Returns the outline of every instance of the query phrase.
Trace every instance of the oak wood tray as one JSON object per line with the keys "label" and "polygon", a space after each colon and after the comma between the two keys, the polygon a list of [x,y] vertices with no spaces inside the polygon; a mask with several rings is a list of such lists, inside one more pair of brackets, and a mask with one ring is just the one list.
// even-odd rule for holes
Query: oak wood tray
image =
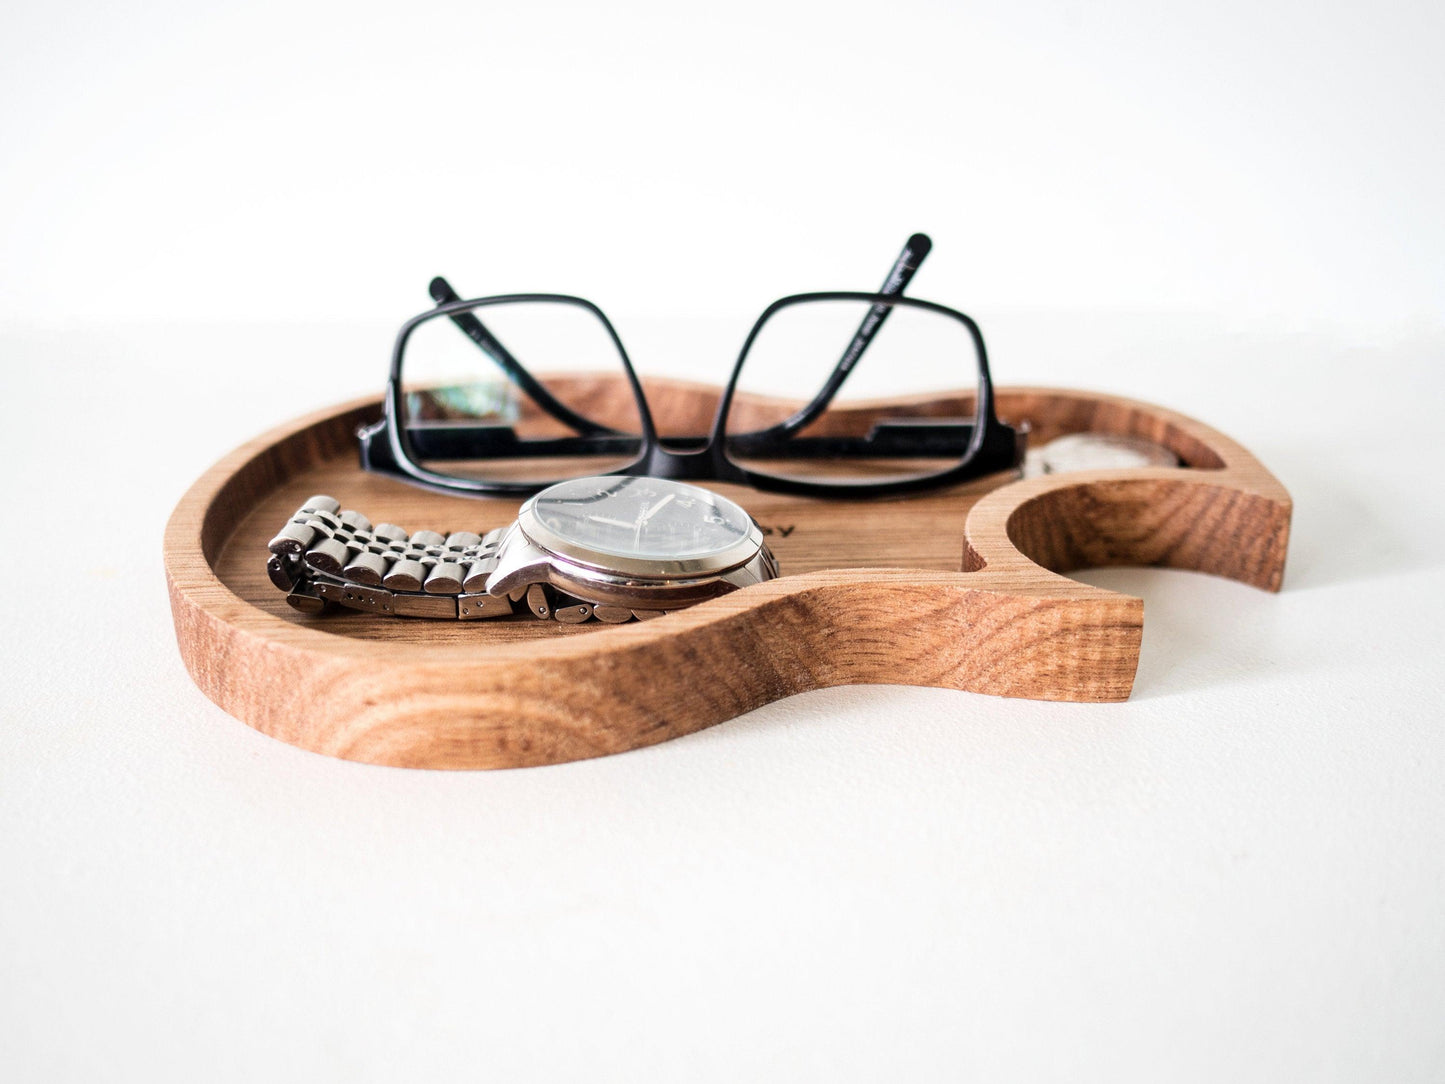
{"label": "oak wood tray", "polygon": [[[1292,502],[1281,484],[1240,445],[1196,420],[1150,404],[1080,391],[1018,388],[997,391],[998,413],[1011,423],[1027,422],[1035,445],[1074,431],[1137,435],[1170,447],[1186,467],[1079,472],[1020,480],[997,479],[905,500],[831,502],[714,485],[756,516],[782,566],[782,578],[643,623],[570,626],[521,616],[481,622],[430,622],[352,613],[310,618],[291,609],[264,573],[266,542],[308,495],[327,492],[374,519],[408,527],[483,531],[512,521],[518,500],[457,500],[359,470],[353,433],[380,414],[379,398],[353,402],[298,419],[237,449],[204,474],[181,499],[166,528],[164,557],[177,638],[184,663],[201,691],[232,715],[272,737],[331,756],[388,765],[453,769],[514,767],[566,762],[664,742],[800,691],[851,683],[914,684],[1011,697],[1091,702],[1124,700],[1132,688],[1142,634],[1143,600],[1069,580],[1061,573],[1086,566],[1139,565],[1194,569],[1278,591],[1285,561]],[[649,381],[648,397],[659,417],[708,417],[717,388]]]}

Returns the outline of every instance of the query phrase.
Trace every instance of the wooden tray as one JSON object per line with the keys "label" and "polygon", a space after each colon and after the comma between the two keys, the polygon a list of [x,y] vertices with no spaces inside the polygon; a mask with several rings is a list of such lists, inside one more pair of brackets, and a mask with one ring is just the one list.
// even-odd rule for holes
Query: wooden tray
{"label": "wooden tray", "polygon": [[[445,498],[358,469],[354,431],[380,414],[378,398],[315,413],[259,437],[216,463],[183,497],[166,527],[165,562],[179,649],[196,684],[223,709],[268,735],[328,755],[388,765],[441,768],[493,768],[559,763],[663,742],[803,690],[853,683],[896,683],[1050,700],[1118,701],[1130,695],[1144,619],[1142,600],[1069,580],[1058,573],[1091,565],[1154,565],[1205,571],[1277,591],[1282,578],[1291,512],[1287,491],[1246,450],[1220,433],[1172,411],[1112,396],[1052,389],[1000,389],[996,403],[1003,419],[1030,424],[1035,445],[1069,432],[1094,431],[1142,436],[1172,448],[1188,469],[1130,469],[979,482],[970,487],[894,501],[829,502],[717,485],[761,522],[785,576],[646,623],[571,626],[522,617],[480,622],[429,622],[351,613],[309,618],[291,609],[265,575],[266,542],[308,495],[326,492],[381,523],[480,532],[512,521],[519,501]],[[718,390],[683,383],[649,382],[648,395],[659,416],[708,418]]]}

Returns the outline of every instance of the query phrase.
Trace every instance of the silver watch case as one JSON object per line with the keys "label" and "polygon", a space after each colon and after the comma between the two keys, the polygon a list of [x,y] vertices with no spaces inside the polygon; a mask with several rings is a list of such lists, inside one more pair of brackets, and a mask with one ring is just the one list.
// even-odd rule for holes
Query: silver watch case
{"label": "silver watch case", "polygon": [[546,583],[587,602],[645,610],[667,610],[683,607],[776,577],[777,562],[764,544],[762,532],[754,521],[746,537],[719,553],[702,558],[678,560],[626,558],[593,550],[561,537],[540,522],[531,499],[523,505],[499,547],[498,564],[486,581],[487,593],[506,596],[535,583]]}

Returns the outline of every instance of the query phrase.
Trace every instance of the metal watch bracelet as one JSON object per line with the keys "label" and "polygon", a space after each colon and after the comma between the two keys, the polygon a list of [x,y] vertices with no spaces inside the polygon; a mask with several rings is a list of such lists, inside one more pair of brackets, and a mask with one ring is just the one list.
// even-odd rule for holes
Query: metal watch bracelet
{"label": "metal watch bracelet", "polygon": [[498,528],[483,535],[467,532],[440,533],[424,530],[410,534],[394,524],[374,525],[357,511],[343,510],[335,498],[319,495],[310,497],[268,544],[267,574],[275,586],[287,593],[287,603],[306,614],[320,614],[338,607],[395,616],[471,620],[506,616],[523,609],[536,617],[575,625],[593,619],[609,624],[662,616],[664,612],[596,604],[568,595],[547,584],[534,583],[502,596],[491,595],[482,588],[498,562],[497,553],[510,528]]}

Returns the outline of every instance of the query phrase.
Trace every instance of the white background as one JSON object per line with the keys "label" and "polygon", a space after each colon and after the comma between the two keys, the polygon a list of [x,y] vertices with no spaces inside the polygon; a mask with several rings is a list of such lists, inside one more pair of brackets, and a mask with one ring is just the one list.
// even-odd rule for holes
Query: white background
{"label": "white background", "polygon": [[[7,562],[0,730],[0,1076],[7,1080],[653,1079],[1438,1080],[1445,1076],[1445,783],[1439,413],[1445,406],[1445,160],[1441,9],[1432,4],[962,5],[295,5],[34,5],[0,14],[0,380]],[[263,738],[213,707],[188,681],[174,649],[158,551],[165,516],[189,483],[234,444],[308,409],[379,388],[394,325],[425,306],[427,278],[445,272],[465,294],[556,289],[591,296],[613,316],[641,365],[715,377],[763,303],[795,289],[874,289],[906,235],[923,228],[937,245],[911,292],[965,308],[984,325],[1000,383],[1052,382],[1123,392],[1195,414],[1254,448],[1298,502],[1286,589],[1276,597],[1192,574],[1112,570],[1084,578],[1147,597],[1146,639],[1134,699],[1115,706],[1044,705],[906,688],[842,689],[798,697],[661,748],[555,769],[465,774],[406,772],[335,762]]]}

